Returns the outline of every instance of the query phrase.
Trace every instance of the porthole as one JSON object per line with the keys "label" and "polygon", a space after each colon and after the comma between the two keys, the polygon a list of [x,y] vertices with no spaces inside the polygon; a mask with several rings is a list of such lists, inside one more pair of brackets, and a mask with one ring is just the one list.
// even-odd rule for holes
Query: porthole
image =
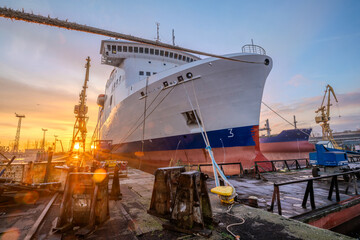
{"label": "porthole", "polygon": [[270,61],[269,59],[265,59],[264,62],[265,65],[269,65]]}
{"label": "porthole", "polygon": [[190,72],[189,71],[186,75],[187,78],[190,79],[193,77],[193,74]]}

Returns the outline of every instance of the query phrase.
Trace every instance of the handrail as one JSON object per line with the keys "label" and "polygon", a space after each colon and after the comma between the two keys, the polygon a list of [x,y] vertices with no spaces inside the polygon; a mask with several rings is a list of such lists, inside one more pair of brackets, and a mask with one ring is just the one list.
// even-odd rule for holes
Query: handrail
{"label": "handrail", "polygon": [[338,176],[346,174],[348,174],[360,172],[360,169],[357,170],[349,171],[341,173],[332,174],[318,177],[312,177],[312,178],[296,180],[284,182],[278,183],[274,183],[274,185],[281,186],[291,184],[305,182],[312,180],[316,180]]}
{"label": "handrail", "polygon": [[354,186],[353,186],[355,194],[358,195],[356,173],[360,173],[360,169],[356,169],[358,170],[349,171],[341,173],[327,175],[325,176],[316,177],[305,179],[289,181],[288,182],[274,183],[274,188],[271,205],[269,211],[273,211],[275,201],[277,201],[278,213],[282,215],[281,203],[280,198],[280,192],[279,187],[285,185],[307,182],[308,183],[305,191],[304,196],[302,203],[302,207],[306,209],[307,200],[310,194],[310,200],[311,208],[314,209],[316,208],[315,203],[313,181],[326,178],[332,178],[328,196],[328,200],[331,200],[334,189],[335,187],[336,198],[336,202],[340,202],[340,196],[338,182],[337,177],[341,175],[350,174],[350,179],[347,186],[345,190],[345,194],[347,194],[352,180],[354,182]]}
{"label": "handrail", "polygon": [[245,53],[255,53],[257,54],[266,55],[266,51],[260,46],[252,44],[247,44],[242,47],[242,52]]}

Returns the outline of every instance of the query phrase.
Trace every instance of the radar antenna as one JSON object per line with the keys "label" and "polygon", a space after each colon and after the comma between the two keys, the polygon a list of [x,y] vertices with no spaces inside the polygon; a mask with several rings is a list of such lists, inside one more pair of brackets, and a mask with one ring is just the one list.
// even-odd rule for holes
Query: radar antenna
{"label": "radar antenna", "polygon": [[159,29],[160,23],[157,22],[155,23],[157,27],[157,33],[156,42],[160,42],[159,31]]}
{"label": "radar antenna", "polygon": [[175,45],[175,36],[174,29],[172,29],[172,43],[174,47]]}

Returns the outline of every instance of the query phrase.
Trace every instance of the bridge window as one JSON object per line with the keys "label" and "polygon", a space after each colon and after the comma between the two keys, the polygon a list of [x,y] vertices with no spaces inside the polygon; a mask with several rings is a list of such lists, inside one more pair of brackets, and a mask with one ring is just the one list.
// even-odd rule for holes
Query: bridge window
{"label": "bridge window", "polygon": [[142,76],[144,75],[144,71],[139,71],[139,75]]}
{"label": "bridge window", "polygon": [[123,52],[127,52],[127,46],[123,46]]}
{"label": "bridge window", "polygon": [[145,54],[148,54],[149,52],[149,48],[145,48]]}
{"label": "bridge window", "polygon": [[116,45],[112,45],[112,53],[115,54],[116,52]]}
{"label": "bridge window", "polygon": [[139,53],[143,53],[144,48],[142,47],[139,48]]}
{"label": "bridge window", "polygon": [[174,59],[177,59],[178,55],[177,53],[174,53]]}
{"label": "bridge window", "polygon": [[153,76],[154,75],[158,72],[153,72]]}
{"label": "bridge window", "polygon": [[186,57],[186,62],[190,62],[190,61],[189,57]]}
{"label": "bridge window", "polygon": [[107,50],[110,51],[111,49],[110,45],[107,45]]}
{"label": "bridge window", "polygon": [[155,49],[155,55],[159,55],[159,50],[157,49]]}
{"label": "bridge window", "polygon": [[122,46],[117,46],[117,50],[118,52],[122,52]]}
{"label": "bridge window", "polygon": [[173,52],[170,52],[169,57],[172,58],[173,58]]}
{"label": "bridge window", "polygon": [[150,76],[152,74],[150,72],[146,72],[146,76]]}
{"label": "bridge window", "polygon": [[153,55],[154,53],[154,49],[151,48],[150,50],[150,54]]}
{"label": "bridge window", "polygon": [[131,46],[129,46],[129,52],[133,52],[133,47]]}
{"label": "bridge window", "polygon": [[164,51],[162,50],[160,50],[160,56],[164,56]]}
{"label": "bridge window", "polygon": [[191,62],[195,61],[191,58],[190,61]]}
{"label": "bridge window", "polygon": [[182,59],[182,55],[180,53],[178,56],[178,60],[181,60]]}
{"label": "bridge window", "polygon": [[165,51],[165,57],[168,57],[169,56],[169,52],[167,51]]}
{"label": "bridge window", "polygon": [[138,53],[138,47],[134,47],[134,52],[137,53]]}
{"label": "bridge window", "polygon": [[184,62],[186,60],[186,56],[183,56],[182,59]]}

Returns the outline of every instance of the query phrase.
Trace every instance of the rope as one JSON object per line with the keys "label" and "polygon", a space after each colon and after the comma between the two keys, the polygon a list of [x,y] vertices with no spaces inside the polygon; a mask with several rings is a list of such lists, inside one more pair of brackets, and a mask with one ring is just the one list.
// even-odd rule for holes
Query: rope
{"label": "rope", "polygon": [[143,117],[144,115],[143,124],[142,140],[142,147],[141,151],[143,152],[144,148],[144,144],[145,130],[145,123],[146,117],[145,119],[147,107],[146,104],[147,104],[147,100],[148,84],[148,76],[146,79],[145,97],[144,106],[144,110]]}
{"label": "rope", "polygon": [[[123,140],[120,141],[121,143],[125,141],[137,128],[136,125],[140,119],[144,116],[144,112],[134,123],[133,125],[128,131],[125,136]],[[147,108],[147,110],[149,109],[158,97],[162,92],[162,89],[155,97],[152,102],[151,102]],[[140,124],[141,126],[142,121]],[[134,129],[135,126],[135,130]]]}
{"label": "rope", "polygon": [[[267,107],[273,112],[281,118],[292,126],[295,127],[295,125],[290,122],[283,117],[269,106],[265,103],[262,101],[263,104]],[[298,129],[298,130],[307,135],[309,136],[311,135],[305,132],[300,129]]]}
{"label": "rope", "polygon": [[[208,151],[213,167],[214,175],[216,186],[220,186],[218,176],[217,174],[219,174],[225,183],[232,187],[233,191],[233,193],[231,197],[232,198],[236,196],[236,191],[233,185],[229,182],[224,174],[216,162],[214,157],[206,131],[204,128],[204,123],[202,123],[202,127],[198,118],[193,105],[186,88],[184,84],[184,87],[187,97],[195,116],[198,125],[201,132],[201,134],[206,145],[206,148],[204,148]],[[195,98],[199,112],[200,117],[201,115],[200,107],[199,105],[195,89],[194,84],[192,84]]]}
{"label": "rope", "polygon": [[[161,100],[154,108],[145,118],[146,120],[156,109],[165,99],[173,90],[176,85],[174,85],[170,90]],[[140,127],[143,122],[141,122],[141,123],[137,125],[135,129],[122,141],[121,142],[125,141],[129,136],[131,136],[132,133]]]}
{"label": "rope", "polygon": [[245,223],[245,219],[241,217],[236,216],[232,214],[230,214],[230,212],[232,208],[235,204],[231,204],[233,205],[229,206],[228,210],[226,211],[226,215],[227,214],[236,218],[240,219],[241,221],[241,222],[230,224],[226,226],[227,231],[237,240],[241,239],[239,235],[235,235],[229,228],[234,226],[238,226],[243,224]]}

